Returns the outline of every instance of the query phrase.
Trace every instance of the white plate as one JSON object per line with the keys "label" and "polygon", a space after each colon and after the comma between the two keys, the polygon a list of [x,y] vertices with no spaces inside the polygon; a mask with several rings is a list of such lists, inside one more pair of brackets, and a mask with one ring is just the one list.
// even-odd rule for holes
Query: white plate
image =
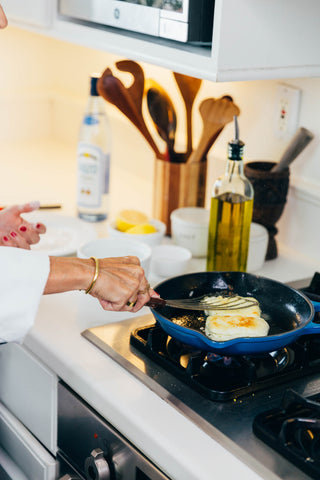
{"label": "white plate", "polygon": [[41,251],[53,256],[60,256],[75,255],[81,245],[97,238],[97,233],[94,225],[75,217],[34,212],[23,216],[28,222],[41,222],[45,224],[47,228],[47,232],[41,236],[40,242],[38,244],[32,245],[31,249],[35,251]]}

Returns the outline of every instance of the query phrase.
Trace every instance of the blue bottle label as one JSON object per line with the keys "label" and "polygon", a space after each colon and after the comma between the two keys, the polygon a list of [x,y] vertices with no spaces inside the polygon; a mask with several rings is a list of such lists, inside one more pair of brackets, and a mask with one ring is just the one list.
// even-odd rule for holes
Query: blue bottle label
{"label": "blue bottle label", "polygon": [[99,123],[99,119],[97,117],[89,115],[86,115],[83,120],[83,124],[88,125],[95,125]]}

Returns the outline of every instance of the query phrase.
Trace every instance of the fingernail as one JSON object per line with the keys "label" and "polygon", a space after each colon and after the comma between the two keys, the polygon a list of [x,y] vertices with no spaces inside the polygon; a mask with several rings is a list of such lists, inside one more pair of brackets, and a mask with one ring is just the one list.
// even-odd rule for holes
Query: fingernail
{"label": "fingernail", "polygon": [[20,229],[20,231],[24,232],[28,229],[24,226],[21,226]]}
{"label": "fingernail", "polygon": [[5,242],[9,241],[8,237],[4,236],[3,239]]}
{"label": "fingernail", "polygon": [[12,231],[14,232],[12,232],[9,234],[13,237],[16,237],[17,236],[16,232]]}
{"label": "fingernail", "polygon": [[39,223],[38,224],[37,222],[36,227],[38,230],[41,226],[41,224]]}

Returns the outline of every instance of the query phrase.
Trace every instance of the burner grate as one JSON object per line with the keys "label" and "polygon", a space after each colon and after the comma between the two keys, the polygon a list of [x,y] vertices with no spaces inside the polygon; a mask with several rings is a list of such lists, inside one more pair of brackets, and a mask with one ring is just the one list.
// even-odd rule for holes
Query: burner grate
{"label": "burner grate", "polygon": [[285,393],[280,407],[261,413],[254,419],[253,428],[255,435],[302,470],[313,478],[319,480],[320,474],[320,393],[306,399],[291,389],[288,389]]}
{"label": "burner grate", "polygon": [[320,371],[320,335],[315,335],[302,337],[296,342],[281,350],[257,356],[243,356],[223,357],[210,353],[199,351],[181,343],[167,335],[158,324],[141,327],[132,332],[130,338],[131,345],[146,355],[169,372],[193,388],[205,397],[215,401],[229,401],[245,395],[276,386]]}

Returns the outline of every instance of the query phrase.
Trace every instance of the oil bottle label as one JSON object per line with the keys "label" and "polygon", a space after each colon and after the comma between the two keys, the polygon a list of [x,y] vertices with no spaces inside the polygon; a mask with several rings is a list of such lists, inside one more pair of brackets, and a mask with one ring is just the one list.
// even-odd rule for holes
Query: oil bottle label
{"label": "oil bottle label", "polygon": [[110,156],[102,151],[102,149],[96,146],[85,143],[80,143],[78,146],[78,153],[77,157],[78,161],[78,173],[77,184],[78,188],[77,197],[77,202],[79,206],[91,208],[99,208],[102,204],[102,195],[109,193],[109,182],[110,160]]}

